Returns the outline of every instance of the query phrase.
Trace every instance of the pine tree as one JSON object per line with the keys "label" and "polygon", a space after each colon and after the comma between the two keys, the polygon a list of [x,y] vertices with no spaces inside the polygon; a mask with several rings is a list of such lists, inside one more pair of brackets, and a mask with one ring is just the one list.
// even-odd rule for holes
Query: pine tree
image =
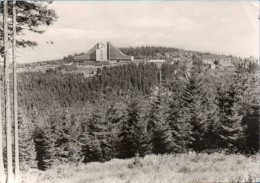
{"label": "pine tree", "polygon": [[106,158],[111,159],[117,157],[118,157],[118,147],[119,139],[118,137],[120,129],[119,126],[123,118],[124,111],[126,107],[118,102],[118,103],[111,102],[113,103],[109,104],[107,111],[106,109],[105,119],[106,117],[107,127],[107,133],[108,131],[107,140],[109,145],[110,143],[110,153],[108,157]]}
{"label": "pine tree", "polygon": [[59,162],[58,155],[58,151],[57,146],[56,146],[59,135],[57,132],[56,124],[58,116],[57,115],[51,114],[47,120],[42,123],[36,123],[34,139],[36,150],[36,154],[37,152],[36,158],[38,162],[38,168],[41,170],[45,170],[50,168],[55,165]]}
{"label": "pine tree", "polygon": [[167,120],[172,133],[173,145],[173,152],[183,152],[187,151],[189,146],[193,141],[194,140],[192,136],[192,126],[187,115],[187,110],[183,105],[181,102],[180,97],[174,94],[173,94],[170,100],[169,105],[169,109],[167,112]]}
{"label": "pine tree", "polygon": [[172,136],[171,130],[169,126],[169,125],[165,119],[164,114],[163,116],[162,112],[158,112],[161,114],[157,114],[158,116],[155,127],[152,130],[152,135],[151,139],[152,145],[152,152],[155,154],[160,154],[169,153],[173,152],[174,142]]}
{"label": "pine tree", "polygon": [[215,145],[213,144],[216,130],[216,126],[218,125],[218,110],[217,106],[216,97],[214,93],[214,86],[209,84],[205,79],[209,76],[202,74],[198,74],[192,69],[192,75],[188,82],[184,91],[181,99],[183,104],[183,109],[185,113],[186,117],[185,117],[188,122],[192,127],[192,133],[191,135],[193,139],[191,146],[194,150],[199,151],[205,149],[210,148]]}
{"label": "pine tree", "polygon": [[78,118],[75,114],[71,114],[70,117],[69,121],[69,125],[67,125],[67,133],[68,141],[66,146],[65,149],[68,153],[67,159],[75,158],[79,158],[82,156],[81,152],[80,137],[82,133],[83,129],[82,131],[81,125]]}
{"label": "pine tree", "polygon": [[45,170],[49,168],[53,165],[54,161],[54,156],[52,152],[53,152],[54,147],[54,143],[52,140],[50,133],[46,132],[46,128],[42,129],[42,127],[37,126],[35,130],[35,139],[34,139],[36,151],[37,166],[39,170]]}
{"label": "pine tree", "polygon": [[79,131],[74,131],[79,128],[75,128],[77,124],[76,125],[75,120],[72,126],[71,115],[67,112],[69,111],[63,111],[62,115],[59,118],[60,123],[58,124],[57,125],[58,131],[56,132],[58,135],[58,137],[56,143],[56,147],[58,152],[57,155],[60,160],[61,161],[65,162],[68,160],[69,156],[69,155],[73,150],[73,148],[75,148],[75,152],[77,151],[77,147],[76,142],[77,142],[77,138],[74,138],[81,132]]}
{"label": "pine tree", "polygon": [[168,90],[165,88],[160,87],[155,89],[153,94],[150,98],[149,108],[148,112],[148,116],[146,116],[147,121],[148,125],[148,131],[151,137],[152,151],[153,153],[158,154],[168,153],[172,152],[174,143],[173,140],[171,130],[169,124],[167,120],[167,110],[168,104],[166,100],[167,100],[168,96],[167,97]]}
{"label": "pine tree", "polygon": [[122,121],[122,124],[120,126],[120,131],[118,136],[119,138],[118,149],[119,153],[118,154],[119,158],[128,158],[133,157],[135,153],[133,149],[132,132],[132,128],[131,124],[129,124],[125,117]]}
{"label": "pine tree", "polygon": [[244,126],[248,126],[245,130],[246,140],[245,146],[243,148],[244,151],[251,152],[256,152],[259,148],[259,129],[258,131],[259,123],[259,84],[258,79],[256,76],[249,74],[241,73],[241,75],[236,77],[238,77],[240,82],[236,85],[240,95],[239,100],[238,99],[240,107],[241,106],[239,110],[239,114],[243,115],[242,124]]}
{"label": "pine tree", "polygon": [[184,112],[185,110],[187,116],[187,120],[192,126],[192,135],[193,139],[194,139],[191,147],[196,150],[198,150],[202,148],[202,144],[200,144],[204,135],[207,130],[208,126],[207,119],[202,101],[202,97],[203,97],[200,92],[200,84],[201,84],[198,79],[198,75],[196,74],[192,74],[192,75],[187,84],[186,83],[186,88],[183,93],[182,98],[184,106]]}
{"label": "pine tree", "polygon": [[151,96],[150,99],[149,108],[147,112],[148,113],[146,117],[147,119],[147,129],[150,134],[152,130],[153,129],[154,129],[158,120],[158,116],[157,116],[159,112],[161,103],[162,103],[160,95],[161,94],[159,90],[160,90],[159,88],[155,88],[154,92]]}
{"label": "pine tree", "polygon": [[22,170],[25,170],[29,168],[35,168],[36,166],[36,151],[34,141],[35,125],[33,121],[27,120],[23,117],[21,113],[18,114],[19,134],[19,152],[20,165]]}
{"label": "pine tree", "polygon": [[242,120],[243,116],[241,112],[241,106],[240,104],[241,94],[237,88],[238,86],[235,80],[228,80],[228,82],[225,82],[219,90],[219,102],[218,102],[220,113],[220,123],[221,123],[218,131],[219,135],[219,140],[220,138],[222,148],[225,148],[232,151],[236,151],[240,149],[244,145],[245,141],[245,132],[246,126],[242,124]]}
{"label": "pine tree", "polygon": [[127,158],[134,157],[136,153],[138,153],[142,156],[143,156],[147,153],[149,153],[149,136],[146,130],[146,125],[145,125],[141,123],[140,114],[139,112],[140,110],[139,102],[138,103],[137,99],[131,101],[128,105],[127,110],[125,115],[125,119],[122,120],[119,136],[120,141],[119,142],[119,157],[122,158]]}
{"label": "pine tree", "polygon": [[135,156],[137,153],[142,157],[146,155],[151,153],[152,148],[151,143],[151,139],[150,135],[147,130],[147,124],[142,118],[138,118],[140,119],[134,124],[133,129],[133,140],[134,144],[133,145],[136,152],[135,151]]}
{"label": "pine tree", "polygon": [[[94,109],[88,122],[86,129],[83,133],[84,133],[83,137],[81,139],[82,143],[82,149],[83,153],[85,156],[85,162],[89,161],[106,161],[112,158],[111,157],[111,156],[113,148],[109,142],[109,136],[110,134],[107,128],[107,122],[105,118],[105,113],[104,106],[100,105],[96,105]],[[86,153],[86,152],[93,153],[94,153],[94,155]],[[95,154],[96,153],[101,154],[98,156]],[[91,157],[97,157],[92,160]],[[95,148],[98,152],[94,152]],[[90,142],[93,140],[95,142]],[[99,157],[99,159],[96,158]]]}
{"label": "pine tree", "polygon": [[85,163],[90,162],[99,161],[101,160],[103,156],[100,142],[96,137],[92,137],[86,134],[85,134],[83,139],[82,142],[83,143],[82,150],[84,157],[84,161]]}
{"label": "pine tree", "polygon": [[[26,32],[31,31],[31,32],[40,34],[44,33],[44,31],[43,27],[52,25],[57,19],[57,15],[53,9],[49,9],[47,5],[45,3],[38,1],[31,2],[27,1],[17,1],[15,7],[16,7],[17,17],[17,22],[16,29],[17,35],[24,35]],[[37,46],[36,42],[32,40],[28,40],[20,39],[21,40],[17,40],[17,45],[21,47],[28,47]],[[0,18],[0,20],[3,20],[3,9],[1,9]],[[13,13],[12,9],[11,8],[8,12],[8,13],[10,17]],[[2,56],[3,52],[3,48],[0,48],[0,56]],[[0,41],[3,41],[3,37],[2,34],[0,37]],[[8,1],[8,5],[10,3],[11,5],[12,1]],[[7,29],[11,29],[11,25],[10,27]]]}
{"label": "pine tree", "polygon": [[205,108],[204,113],[206,116],[208,125],[207,127],[207,131],[206,131],[202,141],[203,149],[215,149],[219,146],[219,142],[217,140],[218,133],[218,129],[220,125],[219,116],[220,112],[219,110],[217,96],[216,87],[210,83],[206,83],[204,80],[203,88],[201,88],[201,95],[204,96],[202,99],[203,104]]}
{"label": "pine tree", "polygon": [[64,109],[61,113],[61,114],[58,112],[54,113],[56,114],[50,115],[49,122],[50,129],[49,130],[49,134],[51,134],[54,145],[52,149],[53,158],[59,163],[66,162],[72,158],[71,156],[75,157],[79,157],[81,155],[80,150],[79,138],[82,131],[75,115],[74,114],[70,114],[68,110]]}

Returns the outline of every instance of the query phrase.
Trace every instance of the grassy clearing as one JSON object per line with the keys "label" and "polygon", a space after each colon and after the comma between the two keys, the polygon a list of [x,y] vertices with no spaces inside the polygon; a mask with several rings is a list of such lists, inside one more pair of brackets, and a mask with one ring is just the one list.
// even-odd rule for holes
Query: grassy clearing
{"label": "grassy clearing", "polygon": [[227,155],[220,153],[215,153],[210,155],[206,154],[187,153],[189,154],[167,155],[158,156],[154,155],[150,155],[143,158],[136,158],[124,160],[115,159],[105,163],[97,163],[81,164],[77,167],[73,165],[62,165],[44,172],[36,170],[31,170],[22,174],[23,183],[103,183],[162,183],[205,182],[231,182],[235,183],[242,182],[256,182],[260,180],[260,168],[258,155],[253,155],[249,157],[242,155]]}

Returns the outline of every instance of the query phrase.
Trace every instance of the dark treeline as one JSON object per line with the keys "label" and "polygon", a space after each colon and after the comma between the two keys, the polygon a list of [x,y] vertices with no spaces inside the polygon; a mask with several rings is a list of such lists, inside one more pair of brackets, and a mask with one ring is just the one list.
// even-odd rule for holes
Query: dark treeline
{"label": "dark treeline", "polygon": [[138,47],[125,47],[119,48],[121,51],[127,55],[135,56],[135,58],[141,58],[145,57],[150,58],[148,57],[152,58],[156,56],[154,55],[157,53],[163,54],[167,52],[178,52],[181,50],[179,49],[170,47],[156,46],[142,46]]}
{"label": "dark treeline", "polygon": [[[64,75],[58,72],[22,74],[23,81],[20,85],[20,97],[27,96],[22,100],[23,104],[20,109],[19,124],[20,122],[21,164],[25,167],[36,167],[43,170],[57,164],[81,159],[85,162],[98,161],[103,162],[115,158],[130,158],[138,154],[143,157],[147,154],[181,153],[189,151],[204,152],[213,152],[219,150],[223,150],[228,153],[255,153],[258,149],[258,96],[259,92],[257,78],[247,73],[242,72],[221,76],[200,72],[194,66],[187,78],[174,76],[179,72],[173,71],[183,68],[172,65],[164,65],[162,70],[165,80],[169,80],[166,85],[157,85],[158,81],[157,74],[158,68],[154,65],[150,64],[132,65],[105,68],[96,76],[92,78],[85,78],[80,75]],[[30,115],[24,111],[28,110],[27,105],[31,106]],[[46,114],[42,114],[42,105],[45,105]],[[77,102],[84,101],[83,105]]]}

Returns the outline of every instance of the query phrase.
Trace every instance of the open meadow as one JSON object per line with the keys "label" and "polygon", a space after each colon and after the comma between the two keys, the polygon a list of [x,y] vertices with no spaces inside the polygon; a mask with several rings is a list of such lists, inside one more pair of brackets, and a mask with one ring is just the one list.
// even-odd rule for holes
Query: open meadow
{"label": "open meadow", "polygon": [[205,153],[196,154],[192,152],[187,154],[167,155],[149,155],[143,158],[136,158],[124,160],[114,159],[108,162],[102,163],[95,162],[86,164],[81,163],[77,166],[73,164],[69,164],[61,165],[46,171],[41,171],[34,169],[32,169],[27,172],[22,173],[22,178],[25,183],[30,183],[34,182],[41,183],[168,183],[191,182],[195,183],[208,182],[228,182],[232,183],[247,182],[259,182],[260,172],[259,159],[258,155],[252,155],[248,157],[241,155],[226,155],[222,153],[214,153],[209,155]]}

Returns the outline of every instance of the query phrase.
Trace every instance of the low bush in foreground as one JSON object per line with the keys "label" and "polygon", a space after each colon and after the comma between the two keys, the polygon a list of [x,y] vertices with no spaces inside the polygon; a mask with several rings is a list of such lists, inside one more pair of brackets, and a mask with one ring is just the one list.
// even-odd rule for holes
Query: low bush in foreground
{"label": "low bush in foreground", "polygon": [[26,183],[87,183],[149,183],[153,182],[158,183],[198,182],[231,182],[235,183],[242,182],[255,182],[259,181],[260,173],[259,159],[257,155],[246,156],[238,154],[227,155],[220,153],[207,154],[203,153],[197,154],[192,152],[187,154],[167,155],[150,155],[143,158],[136,157],[132,159],[121,160],[116,159],[103,163],[99,163],[95,162],[86,164],[80,164],[77,166],[73,164],[66,164],[44,171],[45,172],[33,169],[23,173],[21,179]]}

